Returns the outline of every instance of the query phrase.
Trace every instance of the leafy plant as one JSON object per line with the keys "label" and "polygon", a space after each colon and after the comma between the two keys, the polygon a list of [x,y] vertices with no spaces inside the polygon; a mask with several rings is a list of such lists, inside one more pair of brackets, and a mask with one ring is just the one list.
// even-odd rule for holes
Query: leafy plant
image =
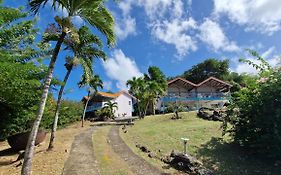
{"label": "leafy plant", "polygon": [[[273,68],[261,57],[256,52],[250,51],[250,53],[260,61],[260,64],[253,64],[249,61],[243,61],[252,65],[260,71],[258,79],[255,81],[250,81],[245,88],[243,88],[234,95],[233,102],[230,107],[229,114],[223,126],[224,130],[231,134],[234,139],[234,141],[245,147],[250,151],[260,153],[270,157],[281,158],[281,107],[281,68]],[[229,130],[226,123],[231,123],[230,128]]]}

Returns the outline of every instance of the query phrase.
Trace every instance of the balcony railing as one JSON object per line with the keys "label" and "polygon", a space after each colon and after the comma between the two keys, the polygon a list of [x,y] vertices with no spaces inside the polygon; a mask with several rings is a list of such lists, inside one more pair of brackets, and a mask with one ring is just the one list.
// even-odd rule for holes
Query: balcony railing
{"label": "balcony railing", "polygon": [[169,94],[161,99],[165,102],[182,101],[190,101],[207,100],[230,100],[231,97],[230,93],[197,93],[183,93],[179,94],[171,93],[167,93]]}
{"label": "balcony railing", "polygon": [[102,109],[102,103],[97,103],[95,104],[94,104],[87,106],[86,112],[88,112],[100,109],[101,107]]}

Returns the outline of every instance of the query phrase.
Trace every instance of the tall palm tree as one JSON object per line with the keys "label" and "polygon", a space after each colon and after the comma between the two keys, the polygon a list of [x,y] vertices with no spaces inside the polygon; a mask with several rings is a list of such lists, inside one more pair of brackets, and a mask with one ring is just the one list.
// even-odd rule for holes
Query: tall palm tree
{"label": "tall palm tree", "polygon": [[110,116],[108,117],[113,118],[114,116],[114,109],[118,109],[118,105],[117,102],[108,101],[103,105],[105,105],[104,108],[108,109]]}
{"label": "tall palm tree", "polygon": [[106,8],[103,0],[45,0],[29,0],[29,4],[30,8],[34,13],[38,13],[39,9],[45,6],[48,1],[52,2],[52,6],[56,11],[58,8],[62,8],[68,12],[67,17],[63,17],[61,18],[57,16],[55,19],[57,23],[61,26],[62,31],[59,36],[57,41],[49,64],[48,71],[47,75],[44,82],[43,91],[40,102],[38,111],[30,134],[25,152],[24,160],[21,172],[22,175],[30,175],[32,166],[32,160],[34,152],[35,142],[39,127],[43,114],[49,90],[50,85],[52,78],[55,64],[62,44],[67,33],[71,33],[74,28],[71,21],[72,17],[77,16],[81,17],[84,20],[104,34],[106,37],[108,46],[112,46],[115,44],[114,23],[114,19],[111,14]]}
{"label": "tall palm tree", "polygon": [[[65,76],[64,80],[59,92],[58,97],[53,124],[51,135],[49,143],[48,150],[51,150],[54,146],[55,133],[57,128],[57,125],[59,117],[59,111],[61,107],[62,101],[62,97],[64,90],[64,88],[66,84],[70,74],[74,67],[79,66],[77,65],[82,65],[82,66],[84,73],[85,78],[86,76],[85,82],[89,81],[89,76],[93,76],[92,66],[93,64],[93,58],[102,58],[105,62],[106,58],[106,54],[103,51],[99,50],[102,46],[102,43],[99,38],[94,35],[90,33],[89,29],[84,26],[79,29],[78,34],[78,38],[72,39],[72,36],[66,39],[65,43],[66,47],[65,49],[69,50],[73,53],[74,57],[67,57],[65,65],[67,72]],[[52,39],[54,37],[48,36]],[[98,48],[95,47],[98,46]]]}
{"label": "tall palm tree", "polygon": [[82,77],[82,79],[79,83],[79,87],[82,87],[89,86],[88,90],[88,94],[86,100],[83,112],[81,123],[83,124],[81,124],[82,128],[84,126],[84,122],[86,111],[88,104],[89,101],[91,97],[91,94],[95,94],[98,90],[99,86],[101,88],[103,88],[103,83],[99,76],[98,75],[94,75],[87,84],[87,81],[85,75],[85,73]]}

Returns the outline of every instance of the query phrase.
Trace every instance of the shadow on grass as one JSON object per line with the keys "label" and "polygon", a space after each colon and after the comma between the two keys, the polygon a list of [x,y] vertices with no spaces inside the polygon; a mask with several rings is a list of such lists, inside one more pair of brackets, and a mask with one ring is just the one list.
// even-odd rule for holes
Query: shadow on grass
{"label": "shadow on grass", "polygon": [[275,163],[274,161],[261,157],[254,155],[249,154],[239,146],[232,143],[228,143],[224,142],[221,138],[212,137],[212,139],[198,149],[196,155],[200,157],[206,167],[214,170],[216,174],[227,175],[239,175],[237,174],[246,175],[280,175],[281,171],[281,165],[274,165]]}

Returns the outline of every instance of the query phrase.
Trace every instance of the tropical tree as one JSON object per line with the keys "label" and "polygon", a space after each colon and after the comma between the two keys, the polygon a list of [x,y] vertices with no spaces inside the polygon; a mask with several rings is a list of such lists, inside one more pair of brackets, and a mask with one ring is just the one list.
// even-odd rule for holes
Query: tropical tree
{"label": "tropical tree", "polygon": [[118,105],[117,102],[108,101],[104,104],[105,106],[104,107],[107,111],[108,109],[108,112],[110,116],[107,117],[114,118],[114,110],[117,109],[118,109]]}
{"label": "tropical tree", "polygon": [[38,61],[39,60],[49,56],[47,51],[48,47],[46,44],[36,43],[35,40],[38,30],[34,27],[36,20],[26,20],[27,14],[23,12],[19,9],[7,7],[3,7],[0,1],[0,73],[0,109],[1,113],[0,122],[0,138],[3,139],[12,134],[19,132],[25,131],[31,127],[27,124],[33,120],[33,108],[38,104],[41,86],[41,83],[47,70],[45,66]]}
{"label": "tropical tree", "polygon": [[132,79],[127,81],[126,85],[130,87],[129,92],[137,98],[138,100],[137,99],[138,114],[141,119],[142,116],[142,108],[143,104],[142,106],[144,95],[143,97],[145,90],[145,83],[143,78],[142,77],[136,78],[138,77],[133,77]]}
{"label": "tropical tree", "polygon": [[208,78],[211,76],[213,76],[220,79],[223,79],[223,77],[229,74],[229,60],[222,60],[222,61],[215,59],[211,58],[206,60],[205,61],[194,66],[192,66],[192,68],[184,72],[182,76],[183,77],[188,80],[194,83],[199,83]]}
{"label": "tropical tree", "polygon": [[95,76],[91,77],[90,81],[87,83],[86,77],[85,74],[82,76],[82,80],[78,83],[79,87],[83,87],[88,86],[88,92],[85,104],[83,111],[82,120],[81,119],[81,124],[82,128],[84,126],[84,122],[86,111],[89,101],[91,97],[91,95],[97,94],[95,93],[97,92],[99,87],[102,88],[103,88],[103,83],[99,76],[97,75],[93,75]]}
{"label": "tropical tree", "polygon": [[[49,143],[48,150],[51,150],[54,146],[55,133],[57,128],[57,125],[59,117],[59,112],[62,102],[62,97],[64,90],[64,88],[70,75],[70,74],[74,67],[81,65],[83,69],[85,78],[85,81],[89,83],[90,79],[93,75],[92,67],[93,63],[93,58],[102,58],[105,62],[106,58],[106,54],[101,50],[100,50],[102,47],[102,43],[98,37],[90,33],[89,29],[84,26],[79,29],[78,34],[78,38],[74,37],[70,36],[65,39],[64,43],[66,46],[65,50],[69,50],[73,53],[73,57],[67,57],[66,60],[65,66],[67,70],[67,72],[64,78],[64,80],[59,92],[58,97],[53,125],[51,133],[50,141]],[[49,33],[47,37],[53,38]]]}
{"label": "tropical tree", "polygon": [[[144,74],[144,80],[147,82],[148,86],[148,100],[147,105],[148,106],[150,102],[152,105],[152,112],[154,116],[155,114],[155,105],[158,99],[166,93],[167,87],[167,82],[166,78],[164,74],[158,67],[154,66],[150,66],[148,69],[148,74]],[[146,110],[145,110],[146,112],[147,108],[146,106]]]}
{"label": "tropical tree", "polygon": [[29,0],[29,4],[30,8],[34,13],[38,13],[39,9],[45,6],[47,2],[52,2],[52,7],[56,10],[60,8],[64,9],[69,14],[65,17],[55,17],[56,22],[61,26],[61,32],[56,43],[49,65],[47,75],[44,82],[43,92],[41,98],[38,111],[30,134],[25,152],[24,160],[21,173],[24,175],[29,175],[31,172],[33,154],[34,154],[35,141],[44,110],[49,90],[50,84],[52,79],[54,68],[59,52],[67,33],[74,33],[73,26],[71,21],[73,16],[78,16],[96,28],[106,36],[108,46],[112,46],[115,44],[114,25],[114,20],[110,12],[106,8],[103,0],[94,0],[96,1],[88,0],[81,1],[75,0]]}

